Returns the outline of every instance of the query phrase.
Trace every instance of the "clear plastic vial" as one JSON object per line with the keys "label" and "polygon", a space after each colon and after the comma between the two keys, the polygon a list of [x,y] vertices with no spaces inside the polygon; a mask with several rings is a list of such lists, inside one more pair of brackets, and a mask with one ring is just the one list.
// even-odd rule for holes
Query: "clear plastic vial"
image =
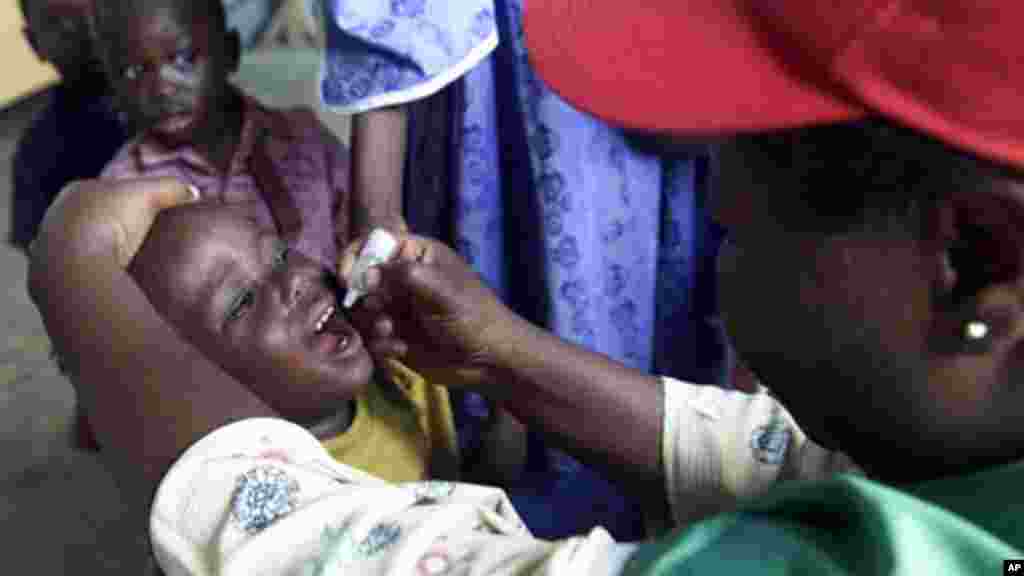
{"label": "clear plastic vial", "polygon": [[392,258],[398,249],[398,241],[393,235],[380,227],[371,232],[354,265],[347,279],[348,290],[345,295],[343,302],[343,308],[351,308],[359,298],[366,294],[365,275],[370,268],[386,262]]}

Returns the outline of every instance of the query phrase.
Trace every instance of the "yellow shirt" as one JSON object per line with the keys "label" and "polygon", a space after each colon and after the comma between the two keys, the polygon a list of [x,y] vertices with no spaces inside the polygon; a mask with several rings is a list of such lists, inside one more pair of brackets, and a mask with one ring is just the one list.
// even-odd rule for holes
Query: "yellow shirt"
{"label": "yellow shirt", "polygon": [[395,482],[420,481],[430,479],[457,480],[459,467],[457,438],[447,389],[429,383],[418,374],[397,362],[388,361],[385,372],[395,384],[394,391],[385,390],[386,384],[372,384],[366,393],[356,398],[352,423],[345,432],[322,443],[335,460],[362,470],[388,481]]}

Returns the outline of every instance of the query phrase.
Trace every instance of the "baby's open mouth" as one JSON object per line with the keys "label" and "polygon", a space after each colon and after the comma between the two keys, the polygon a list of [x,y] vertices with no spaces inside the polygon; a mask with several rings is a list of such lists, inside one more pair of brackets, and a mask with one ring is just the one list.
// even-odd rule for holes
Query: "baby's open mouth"
{"label": "baby's open mouth", "polygon": [[341,316],[336,305],[331,303],[319,315],[314,324],[313,344],[316,349],[324,354],[341,355],[350,349],[354,340],[354,332]]}
{"label": "baby's open mouth", "polygon": [[336,307],[334,305],[330,305],[322,314],[318,320],[315,326],[315,332],[320,333],[324,331],[326,327],[328,321],[336,315],[337,311]]}

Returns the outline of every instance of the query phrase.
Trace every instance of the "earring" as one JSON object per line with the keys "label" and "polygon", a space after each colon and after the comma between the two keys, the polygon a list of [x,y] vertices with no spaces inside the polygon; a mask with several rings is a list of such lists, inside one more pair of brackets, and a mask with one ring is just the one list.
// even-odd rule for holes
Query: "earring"
{"label": "earring", "polygon": [[985,340],[991,331],[988,324],[980,320],[975,319],[965,323],[963,329],[963,339],[969,342],[977,344]]}

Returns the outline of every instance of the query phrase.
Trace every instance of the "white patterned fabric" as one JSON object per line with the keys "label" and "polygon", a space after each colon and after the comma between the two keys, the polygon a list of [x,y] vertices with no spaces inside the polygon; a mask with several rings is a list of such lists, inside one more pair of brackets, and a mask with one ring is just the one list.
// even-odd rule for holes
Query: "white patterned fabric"
{"label": "white patterned fabric", "polygon": [[[258,575],[322,576],[348,574],[553,574],[618,574],[627,564],[634,546],[615,543],[604,529],[598,527],[584,536],[551,542],[533,538],[501,489],[458,483],[432,482],[392,485],[334,461],[312,435],[297,425],[274,419],[250,419],[223,427],[195,443],[168,472],[157,493],[151,513],[151,537],[156,557],[167,576]],[[678,525],[733,507],[741,498],[757,495],[783,479],[820,479],[839,472],[858,472],[856,467],[841,455],[827,452],[808,441],[786,411],[765,391],[753,395],[666,380],[663,445],[667,494]]]}
{"label": "white patterned fabric", "polygon": [[586,536],[552,544],[532,538],[501,490],[474,485],[434,482],[392,485],[335,462],[312,435],[299,426],[276,419],[250,419],[223,427],[200,440],[177,461],[160,486],[151,512],[151,536],[155,555],[166,576],[215,574],[330,576],[348,574],[554,574],[583,573],[597,575],[618,573],[633,547],[617,544],[600,528]]}

